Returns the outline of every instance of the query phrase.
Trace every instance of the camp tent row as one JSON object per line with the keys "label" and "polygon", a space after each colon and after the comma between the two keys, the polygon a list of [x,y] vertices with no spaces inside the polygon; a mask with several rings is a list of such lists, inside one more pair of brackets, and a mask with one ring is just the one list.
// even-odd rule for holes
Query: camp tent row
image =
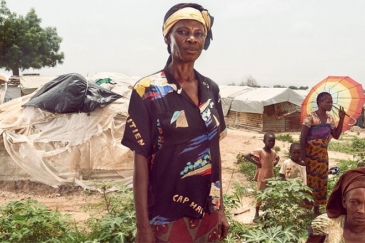
{"label": "camp tent row", "polygon": [[233,126],[240,127],[260,132],[299,132],[301,127],[300,120],[300,108],[305,96],[306,92],[298,91],[287,88],[257,88],[245,86],[232,86],[220,85],[220,92],[225,119],[228,126]]}
{"label": "camp tent row", "polygon": [[[133,157],[131,151],[120,144],[124,129],[131,90],[138,77],[131,77],[118,73],[100,73],[86,78],[89,82],[94,83],[123,96],[112,103],[88,113],[75,113],[61,114],[49,112],[35,107],[21,107],[31,99],[38,89],[56,77],[28,76],[21,77],[19,82],[22,96],[0,105],[0,180],[28,180],[38,181],[48,185],[55,186],[63,184],[75,184],[92,190],[94,184],[93,180],[102,180],[109,179],[118,180],[125,184],[131,183]],[[256,88],[244,86],[232,86],[220,85],[220,92],[223,109],[227,125],[240,127],[260,132],[296,132],[300,131],[300,106],[305,97],[307,91],[297,91],[286,88]]]}

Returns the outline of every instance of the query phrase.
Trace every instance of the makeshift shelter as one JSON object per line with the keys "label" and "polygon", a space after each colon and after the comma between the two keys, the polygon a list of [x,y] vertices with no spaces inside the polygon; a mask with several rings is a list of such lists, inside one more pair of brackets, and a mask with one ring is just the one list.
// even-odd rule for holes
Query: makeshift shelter
{"label": "makeshift shelter", "polygon": [[[40,92],[42,88],[38,90],[38,96],[33,93],[0,105],[0,180],[23,180],[27,179],[40,182],[54,187],[64,184],[75,184],[92,190],[95,186],[94,180],[112,179],[127,184],[131,183],[133,165],[132,152],[120,143],[123,133],[131,89],[136,79],[128,79],[121,74],[122,78],[118,80],[118,75],[114,74],[113,80],[115,84],[109,88],[115,93],[119,93],[118,99],[111,103],[97,106],[91,104],[92,110],[78,110],[81,112],[70,112],[66,108],[66,113],[52,112],[32,103],[30,107],[26,105],[34,97],[38,102],[42,95],[49,96],[46,92]],[[85,90],[85,97],[100,103],[103,99],[108,100],[110,96],[103,95],[104,98],[92,99],[94,96]],[[96,90],[93,78],[89,77],[86,86]],[[97,94],[111,93],[101,87]],[[74,82],[79,85],[79,80]],[[76,78],[82,80],[80,76]],[[80,86],[85,87],[84,83]]]}
{"label": "makeshift shelter", "polygon": [[22,96],[24,96],[32,93],[45,84],[50,81],[55,79],[58,76],[45,76],[33,75],[29,75],[27,76],[20,76],[19,79],[21,92]]}
{"label": "makeshift shelter", "polygon": [[14,82],[14,79],[9,79],[9,77],[8,76],[4,74],[0,74],[0,104],[7,102],[13,99],[17,98],[21,96],[21,91],[19,86],[19,82]]}
{"label": "makeshift shelter", "polygon": [[0,103],[1,105],[4,101],[5,94],[7,89],[7,80],[4,76],[0,75]]}
{"label": "makeshift shelter", "polygon": [[259,132],[295,132],[300,131],[301,127],[300,120],[300,106],[305,96],[288,88],[254,88],[250,87],[240,88],[235,85],[236,89],[232,89],[232,93],[226,92],[227,87],[221,86],[220,87],[223,106],[227,106],[230,102],[229,108],[225,107],[224,110],[229,110],[226,114],[226,123],[230,126],[237,126]]}

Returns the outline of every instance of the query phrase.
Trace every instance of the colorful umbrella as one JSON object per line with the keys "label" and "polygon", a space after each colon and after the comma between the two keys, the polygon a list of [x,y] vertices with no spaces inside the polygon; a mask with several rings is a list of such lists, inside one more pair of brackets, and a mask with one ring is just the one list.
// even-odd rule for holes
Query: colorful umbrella
{"label": "colorful umbrella", "polygon": [[329,76],[312,88],[304,100],[301,106],[301,124],[307,115],[308,114],[318,109],[316,101],[317,95],[322,92],[327,92],[331,94],[333,99],[333,109],[329,112],[333,117],[337,123],[339,119],[338,114],[338,107],[343,106],[346,113],[342,132],[347,130],[356,123],[356,119],[361,115],[365,100],[364,91],[361,84],[355,81],[347,76]]}

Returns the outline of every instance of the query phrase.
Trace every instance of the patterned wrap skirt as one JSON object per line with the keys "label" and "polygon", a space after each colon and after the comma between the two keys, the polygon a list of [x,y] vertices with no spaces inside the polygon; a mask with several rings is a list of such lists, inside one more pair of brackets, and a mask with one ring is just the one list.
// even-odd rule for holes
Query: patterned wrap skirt
{"label": "patterned wrap skirt", "polygon": [[182,243],[215,242],[219,242],[218,235],[218,230],[219,214],[214,212],[210,214],[206,213],[202,219],[194,219],[185,217],[173,222],[168,224],[158,225],[151,225],[155,236],[156,242]]}
{"label": "patterned wrap skirt", "polygon": [[306,159],[307,167],[306,165],[307,179],[307,186],[313,189],[312,195],[314,202],[312,203],[308,203],[308,206],[319,205],[325,205],[327,201],[327,193],[328,171],[328,163],[329,165],[327,148],[328,144],[328,139],[317,139],[308,141],[306,148]]}

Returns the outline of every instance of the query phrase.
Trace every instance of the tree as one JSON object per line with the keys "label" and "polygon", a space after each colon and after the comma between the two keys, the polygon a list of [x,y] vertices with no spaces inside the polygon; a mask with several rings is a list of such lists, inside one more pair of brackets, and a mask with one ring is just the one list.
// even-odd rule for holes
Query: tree
{"label": "tree", "polygon": [[43,28],[40,26],[41,22],[33,8],[27,13],[25,17],[13,13],[7,8],[5,0],[2,0],[0,8],[0,66],[7,70],[11,70],[14,76],[19,76],[19,69],[23,70],[31,68],[38,69],[45,67],[54,67],[58,64],[63,64],[64,53],[59,51],[62,38],[58,36],[56,28],[52,27]]}
{"label": "tree", "polygon": [[289,86],[288,88],[293,90],[297,90],[298,88],[295,86]]}
{"label": "tree", "polygon": [[286,86],[280,85],[274,85],[273,88],[286,88]]}
{"label": "tree", "polygon": [[257,79],[255,79],[250,75],[248,75],[246,79],[247,80],[243,80],[240,85],[241,86],[257,87],[261,87],[260,86],[256,80]]}

